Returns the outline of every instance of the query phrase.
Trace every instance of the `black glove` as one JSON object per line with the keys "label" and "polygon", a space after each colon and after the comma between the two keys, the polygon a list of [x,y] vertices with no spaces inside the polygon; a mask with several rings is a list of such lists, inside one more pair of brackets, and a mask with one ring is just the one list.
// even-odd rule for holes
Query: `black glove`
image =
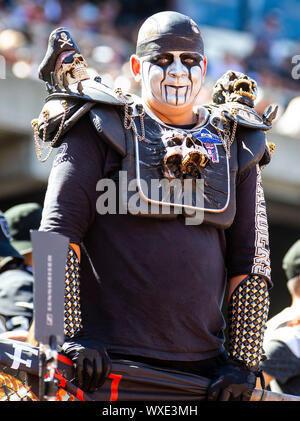
{"label": "black glove", "polygon": [[231,360],[227,360],[224,364],[215,370],[214,377],[208,388],[207,397],[208,401],[249,401],[256,384],[257,373],[246,367],[246,365],[241,362]]}
{"label": "black glove", "polygon": [[78,387],[87,392],[93,392],[102,385],[109,374],[111,369],[111,362],[105,349],[97,348],[90,348],[78,343],[70,342],[66,342],[62,348],[63,352],[73,361],[75,369],[75,382]]}

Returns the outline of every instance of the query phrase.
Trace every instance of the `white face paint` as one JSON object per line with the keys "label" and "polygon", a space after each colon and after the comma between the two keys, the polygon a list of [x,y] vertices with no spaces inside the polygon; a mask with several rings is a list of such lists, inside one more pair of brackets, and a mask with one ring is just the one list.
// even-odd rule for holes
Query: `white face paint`
{"label": "white face paint", "polygon": [[181,107],[193,105],[196,101],[202,85],[203,75],[203,56],[195,52],[176,52],[171,51],[164,53],[156,53],[142,59],[142,96],[145,101],[154,101],[165,105]]}

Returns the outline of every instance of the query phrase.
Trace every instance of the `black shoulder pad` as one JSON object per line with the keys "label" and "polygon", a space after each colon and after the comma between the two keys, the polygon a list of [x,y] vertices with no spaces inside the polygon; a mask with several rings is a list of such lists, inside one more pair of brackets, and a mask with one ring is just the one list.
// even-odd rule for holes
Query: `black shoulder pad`
{"label": "black shoulder pad", "polygon": [[77,82],[68,86],[68,89],[62,90],[58,87],[46,98],[46,101],[53,99],[64,99],[68,100],[70,99],[87,102],[91,101],[95,103],[101,103],[121,106],[125,105],[119,97],[112,89],[101,83],[101,78],[97,79],[97,76],[96,79],[88,79]]}
{"label": "black shoulder pad", "polygon": [[[93,102],[83,102],[72,99],[65,100],[57,98],[52,98],[45,103],[39,116],[39,117],[31,122],[34,131],[39,138],[47,142],[51,142],[51,146],[55,148],[60,146],[63,135],[86,113],[95,105]],[[54,143],[54,138],[56,139]]]}
{"label": "black shoulder pad", "polygon": [[271,120],[267,120],[264,113],[261,117],[255,109],[244,104],[236,102],[229,102],[217,106],[221,114],[226,118],[232,121],[237,121],[238,125],[253,129],[270,130],[272,127]]}
{"label": "black shoulder pad", "polygon": [[109,105],[103,105],[94,106],[89,113],[91,121],[93,125],[99,134],[103,136],[107,143],[123,157],[127,156],[126,155],[126,140],[125,135],[124,128],[122,124],[121,118],[116,108]]}
{"label": "black shoulder pad", "polygon": [[261,162],[262,158],[265,156],[267,145],[265,134],[262,130],[254,130],[247,127],[239,126],[237,131],[236,138],[238,145],[238,152],[239,174],[246,170]]}
{"label": "black shoulder pad", "polygon": [[[55,148],[60,146],[62,137],[79,119],[93,107],[98,104],[103,104],[104,110],[106,105],[115,106],[123,106],[124,104],[117,96],[114,91],[99,82],[90,80],[86,80],[81,82],[80,94],[76,89],[78,84],[69,85],[69,91],[63,91],[57,90],[51,94],[46,98],[45,103],[38,118],[32,121],[33,129],[38,132],[39,138],[51,143],[56,136],[56,142],[51,145]],[[73,91],[70,90],[72,86]]]}

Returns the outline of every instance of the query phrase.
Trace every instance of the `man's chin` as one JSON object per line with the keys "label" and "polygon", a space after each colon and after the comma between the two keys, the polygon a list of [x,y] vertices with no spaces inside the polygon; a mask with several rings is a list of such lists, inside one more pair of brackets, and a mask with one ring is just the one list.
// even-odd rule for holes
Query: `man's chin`
{"label": "man's chin", "polygon": [[182,108],[186,107],[190,105],[190,102],[188,101],[184,98],[175,98],[177,97],[168,99],[168,101],[163,102],[164,105],[175,108]]}
{"label": "man's chin", "polygon": [[145,104],[156,114],[160,113],[158,114],[168,115],[169,117],[184,113],[184,112],[188,112],[193,109],[196,104],[196,102],[187,101],[183,104],[177,103],[176,105],[176,101],[170,101],[168,102],[164,101],[160,101],[154,100],[156,101],[147,100],[149,101],[145,101]]}

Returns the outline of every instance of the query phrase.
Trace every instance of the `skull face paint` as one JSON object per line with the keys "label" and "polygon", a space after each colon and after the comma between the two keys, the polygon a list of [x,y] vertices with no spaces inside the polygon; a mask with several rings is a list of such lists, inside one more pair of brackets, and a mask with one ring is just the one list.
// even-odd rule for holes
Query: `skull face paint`
{"label": "skull face paint", "polygon": [[194,104],[196,101],[202,85],[203,75],[203,56],[196,52],[185,52],[171,51],[157,54],[153,54],[142,59],[141,67],[142,81],[142,95],[145,100],[150,99],[169,106],[182,107]]}

